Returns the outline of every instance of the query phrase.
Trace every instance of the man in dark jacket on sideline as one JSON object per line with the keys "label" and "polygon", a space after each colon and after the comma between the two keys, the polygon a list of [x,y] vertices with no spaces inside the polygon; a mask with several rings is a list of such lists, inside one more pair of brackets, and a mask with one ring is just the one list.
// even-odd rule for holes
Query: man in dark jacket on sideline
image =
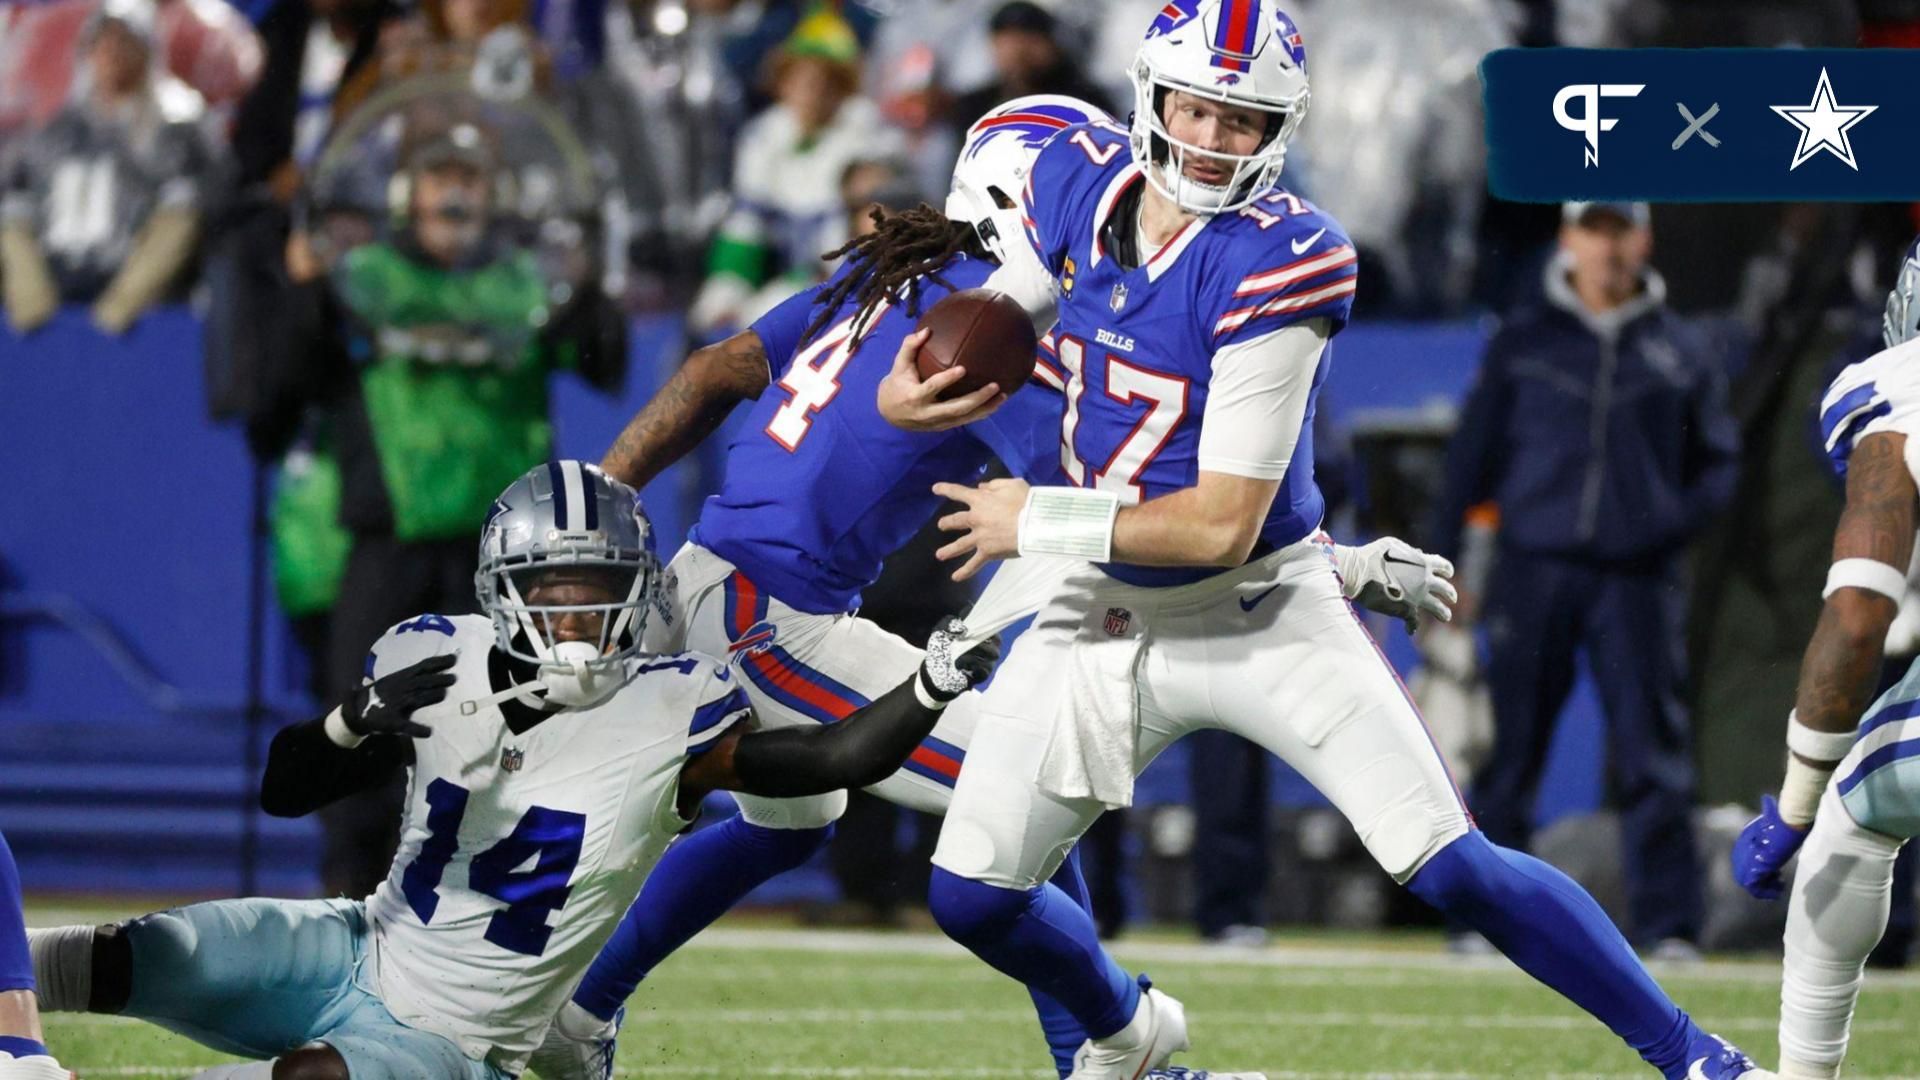
{"label": "man in dark jacket on sideline", "polygon": [[1685,554],[1689,540],[1729,499],[1736,475],[1737,431],[1727,407],[1724,375],[1703,338],[1664,305],[1664,284],[1647,265],[1652,246],[1646,205],[1637,203],[1570,203],[1564,208],[1559,252],[1548,267],[1544,302],[1509,319],[1491,339],[1450,449],[1431,550],[1457,559],[1463,515],[1473,505],[1492,500],[1499,509],[1498,557],[1484,609],[1496,730],[1494,749],[1476,782],[1471,808],[1491,841],[1524,849],[1553,726],[1573,684],[1575,653],[1586,648],[1607,719],[1608,773],[1622,816],[1633,940],[1665,958],[1692,955],[1702,924],[1701,886],[1690,819],[1695,782],[1684,690]]}

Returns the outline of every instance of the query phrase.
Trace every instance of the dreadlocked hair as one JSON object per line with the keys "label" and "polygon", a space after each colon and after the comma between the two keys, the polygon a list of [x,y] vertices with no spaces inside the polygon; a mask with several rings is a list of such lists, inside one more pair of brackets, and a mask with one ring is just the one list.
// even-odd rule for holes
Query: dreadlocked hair
{"label": "dreadlocked hair", "polygon": [[953,286],[940,275],[943,268],[959,253],[981,258],[990,257],[971,224],[952,220],[925,202],[912,209],[891,214],[876,206],[870,213],[877,230],[822,256],[825,261],[847,256],[852,269],[816,296],[817,313],[801,337],[805,340],[825,329],[834,314],[850,297],[859,303],[853,325],[863,332],[874,310],[884,301],[897,298],[903,300],[908,318],[918,319],[922,280],[929,280],[951,290]]}

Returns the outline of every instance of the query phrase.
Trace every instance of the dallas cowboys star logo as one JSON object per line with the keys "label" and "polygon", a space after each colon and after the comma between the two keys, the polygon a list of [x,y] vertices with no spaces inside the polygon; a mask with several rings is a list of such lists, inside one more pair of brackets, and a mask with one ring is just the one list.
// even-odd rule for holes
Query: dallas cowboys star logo
{"label": "dallas cowboys star logo", "polygon": [[1821,150],[1826,150],[1856,172],[1859,168],[1846,131],[1876,110],[1877,106],[1841,106],[1836,104],[1827,71],[1823,67],[1811,102],[1807,106],[1779,105],[1769,107],[1800,130],[1800,137],[1789,171],[1794,170]]}

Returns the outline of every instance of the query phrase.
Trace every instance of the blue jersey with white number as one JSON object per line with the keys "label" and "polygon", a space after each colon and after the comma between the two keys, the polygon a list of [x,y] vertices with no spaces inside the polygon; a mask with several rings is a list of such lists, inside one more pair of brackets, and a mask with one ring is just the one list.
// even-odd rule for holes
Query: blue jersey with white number
{"label": "blue jersey with white number", "polygon": [[[753,406],[740,435],[729,447],[724,484],[705,504],[690,538],[730,561],[770,595],[801,611],[823,614],[851,611],[860,605],[861,591],[878,576],[883,559],[904,545],[935,513],[941,502],[930,490],[935,482],[975,483],[994,455],[1013,473],[1035,482],[1056,481],[1060,396],[1044,385],[1027,386],[984,421],[941,433],[907,432],[880,417],[875,397],[902,340],[916,328],[901,304],[888,305],[851,351],[847,346],[858,303],[850,299],[834,312],[824,331],[802,338],[817,313],[814,289],[786,301],[753,325],[770,361],[772,384]],[[959,255],[939,273],[954,291],[979,287],[995,267],[990,263]],[[928,278],[922,281],[919,309],[923,312],[950,290]],[[829,285],[850,271],[844,267]]]}
{"label": "blue jersey with white number", "polygon": [[399,845],[390,874],[366,903],[373,940],[369,968],[384,1006],[404,1024],[443,1035],[474,1059],[489,1059],[512,1076],[523,1064],[628,907],[669,842],[689,824],[677,811],[680,777],[686,763],[751,714],[746,696],[723,662],[693,654],[629,659],[628,681],[603,702],[589,708],[565,709],[516,735],[497,704],[472,705],[494,694],[488,666],[496,635],[486,616],[428,616],[398,624],[374,645],[367,673],[374,680],[435,655],[454,654],[454,683],[443,702],[414,713],[432,736],[415,739]]}
{"label": "blue jersey with white number", "polygon": [[[1109,254],[1100,233],[1123,199],[1134,198],[1146,179],[1131,157],[1126,129],[1099,122],[1065,129],[1043,148],[1030,176],[1025,201],[1029,238],[1059,287],[1059,320],[1050,341],[1067,384],[1061,462],[1070,483],[1118,492],[1126,505],[1191,487],[1197,482],[1199,445],[1215,350],[1263,337],[1293,323],[1324,317],[1335,333],[1347,323],[1355,283],[1355,249],[1337,221],[1305,201],[1277,188],[1240,211],[1200,217],[1133,269],[1124,268]],[[1275,548],[1300,540],[1316,530],[1326,505],[1313,479],[1313,406],[1327,371],[1329,349],[1316,372],[1297,446],[1260,536]],[[1112,576],[1136,584],[1158,585],[1190,582],[1215,570],[1108,565]]]}

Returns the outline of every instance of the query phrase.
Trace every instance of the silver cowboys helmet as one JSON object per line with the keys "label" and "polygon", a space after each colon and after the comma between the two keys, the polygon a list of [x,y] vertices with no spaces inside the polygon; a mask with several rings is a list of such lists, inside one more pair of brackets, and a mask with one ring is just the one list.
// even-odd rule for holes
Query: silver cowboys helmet
{"label": "silver cowboys helmet", "polygon": [[1895,283],[1887,299],[1883,316],[1883,343],[1889,348],[1920,336],[1920,237],[1908,246],[1900,265]]}
{"label": "silver cowboys helmet", "polygon": [[[511,484],[494,503],[483,528],[475,581],[479,601],[493,622],[499,647],[506,655],[538,667],[547,701],[564,706],[585,706],[602,700],[625,681],[625,661],[640,652],[643,632],[661,575],[652,525],[634,488],[606,476],[594,465],[565,459],[536,467]],[[606,599],[592,603],[531,603],[529,597],[544,581],[597,585]],[[598,627],[597,640],[561,640],[557,630],[566,620],[584,618]]]}

